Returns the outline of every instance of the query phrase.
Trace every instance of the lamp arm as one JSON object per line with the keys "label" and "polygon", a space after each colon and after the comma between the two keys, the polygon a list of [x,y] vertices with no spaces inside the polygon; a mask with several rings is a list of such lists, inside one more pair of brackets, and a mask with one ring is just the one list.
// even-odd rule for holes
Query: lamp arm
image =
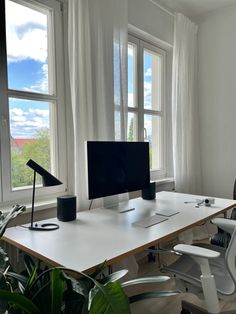
{"label": "lamp arm", "polygon": [[32,200],[31,216],[31,228],[33,227],[34,215],[34,206],[35,196],[35,192],[36,176],[36,171],[34,171],[33,184]]}

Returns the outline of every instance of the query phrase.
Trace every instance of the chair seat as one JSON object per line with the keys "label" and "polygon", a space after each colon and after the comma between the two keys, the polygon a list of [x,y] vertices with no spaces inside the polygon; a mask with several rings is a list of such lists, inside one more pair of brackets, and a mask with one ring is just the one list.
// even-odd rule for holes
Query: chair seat
{"label": "chair seat", "polygon": [[[221,247],[207,244],[196,244],[196,246],[202,247],[208,249],[214,250],[221,253],[221,255],[218,259],[209,260],[212,275],[214,275],[215,279],[217,292],[224,295],[229,295],[233,294],[235,290],[235,286],[233,281],[225,265],[225,249]],[[176,277],[181,279],[187,282],[192,283],[196,286],[201,287],[201,283],[200,279],[201,273],[200,267],[194,260],[194,259],[187,255],[182,255],[177,261],[170,265],[164,268],[165,271],[168,271],[176,275]]]}

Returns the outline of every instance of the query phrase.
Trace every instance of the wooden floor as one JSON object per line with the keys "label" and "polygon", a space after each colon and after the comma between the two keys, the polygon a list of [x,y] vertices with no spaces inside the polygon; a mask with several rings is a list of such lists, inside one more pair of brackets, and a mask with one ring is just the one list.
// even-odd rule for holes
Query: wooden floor
{"label": "wooden floor", "polygon": [[[150,299],[138,302],[132,304],[131,307],[132,314],[179,314],[181,311],[181,300],[189,301],[204,307],[204,301],[198,299],[195,295],[188,293],[181,293],[173,297]],[[164,290],[175,290],[175,283],[174,279],[171,279],[166,282],[154,285],[144,285],[128,290],[126,290],[129,295],[141,293],[145,291]],[[157,262],[149,262],[145,256],[139,263],[139,277],[162,275],[164,273],[160,273]],[[234,314],[236,314],[236,299],[232,302],[222,303],[222,310],[235,310]],[[161,254],[161,262],[167,264],[173,262],[176,257],[171,254]]]}

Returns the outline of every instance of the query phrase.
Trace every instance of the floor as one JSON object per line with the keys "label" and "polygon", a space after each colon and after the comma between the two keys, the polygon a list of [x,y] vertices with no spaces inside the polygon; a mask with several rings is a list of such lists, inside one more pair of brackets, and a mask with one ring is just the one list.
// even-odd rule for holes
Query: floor
{"label": "floor", "polygon": [[[204,301],[198,299],[195,295],[188,293],[181,293],[175,296],[143,300],[132,304],[131,307],[132,314],[179,314],[181,311],[181,300],[189,301],[204,307]],[[145,291],[166,290],[175,290],[175,282],[173,278],[163,283],[153,285],[139,286],[130,288],[127,292],[130,295],[141,293]],[[158,262],[148,262],[148,259],[145,257],[139,261],[139,277],[164,275],[159,270],[158,266]],[[167,264],[173,262],[177,258],[174,254],[169,254],[163,253],[160,258],[161,263]],[[235,314],[236,314],[236,298],[234,302],[221,303],[222,310],[235,310]]]}

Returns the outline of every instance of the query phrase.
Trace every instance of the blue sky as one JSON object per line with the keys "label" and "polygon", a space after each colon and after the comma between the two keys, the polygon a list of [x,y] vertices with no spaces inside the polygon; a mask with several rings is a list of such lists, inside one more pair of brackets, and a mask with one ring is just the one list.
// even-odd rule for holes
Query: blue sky
{"label": "blue sky", "polygon": [[[42,93],[48,93],[48,63],[47,58],[48,54],[47,39],[47,15],[28,8],[8,0],[6,2],[6,17],[7,39],[8,82],[9,88],[24,91],[28,91]],[[24,99],[16,99],[10,98],[9,103],[10,124],[11,136],[14,138],[31,138],[35,137],[40,129],[45,127],[49,127],[49,103],[40,101],[31,101]]]}
{"label": "blue sky", "polygon": [[30,59],[26,59],[24,60],[20,60],[16,62],[9,62],[8,65],[8,84],[9,88],[20,90],[39,91],[37,92],[43,91],[37,83],[38,81],[39,83],[43,75],[42,65],[40,62]]}

